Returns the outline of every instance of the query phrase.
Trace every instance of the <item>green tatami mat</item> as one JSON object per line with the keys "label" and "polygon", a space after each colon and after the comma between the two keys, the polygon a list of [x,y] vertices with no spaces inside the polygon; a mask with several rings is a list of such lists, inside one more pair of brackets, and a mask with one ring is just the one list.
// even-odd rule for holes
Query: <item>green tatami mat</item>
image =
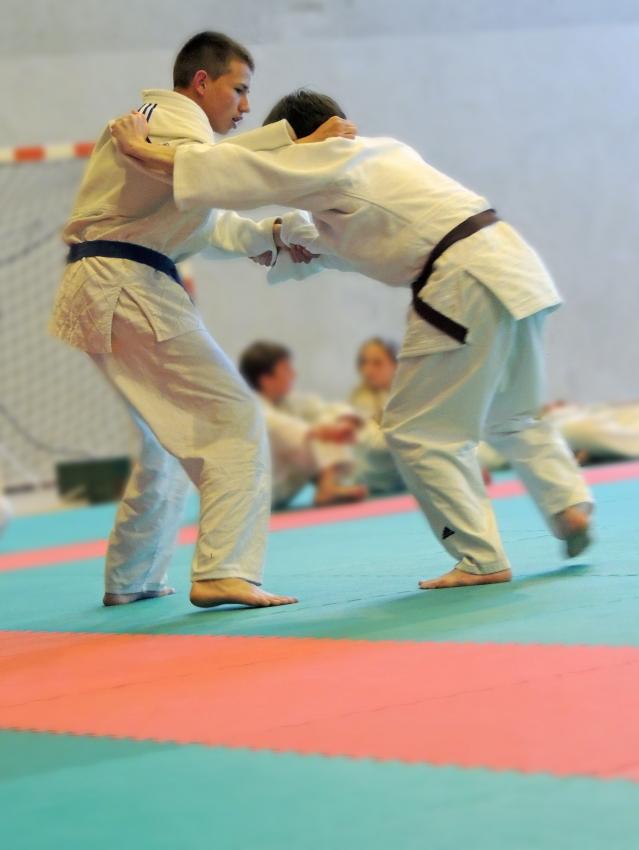
{"label": "green tatami mat", "polygon": [[9,850],[173,850],[356,850],[460,850],[636,850],[639,830],[639,785],[621,781],[561,780],[545,776],[338,759],[52,735],[0,732],[0,825],[4,846]]}
{"label": "green tatami mat", "polygon": [[495,506],[517,579],[510,585],[418,593],[417,580],[448,568],[451,563],[416,512],[281,532],[271,536],[265,586],[301,597],[300,605],[255,611],[222,609],[199,611],[188,604],[190,546],[176,551],[171,579],[178,591],[177,596],[109,609],[101,608],[102,559],[0,573],[0,628],[30,630],[311,636],[374,639],[494,641],[639,645],[639,556],[634,542],[639,528],[639,480],[597,486],[597,544],[575,562],[563,561],[558,541],[548,535],[531,502],[525,496],[496,502]]}

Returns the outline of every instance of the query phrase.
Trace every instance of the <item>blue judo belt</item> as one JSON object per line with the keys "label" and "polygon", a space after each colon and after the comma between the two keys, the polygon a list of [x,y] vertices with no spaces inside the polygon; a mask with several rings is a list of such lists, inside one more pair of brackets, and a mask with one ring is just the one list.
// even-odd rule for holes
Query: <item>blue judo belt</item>
{"label": "blue judo belt", "polygon": [[159,252],[133,243],[107,240],[92,240],[71,245],[67,258],[67,263],[73,263],[88,257],[104,257],[130,260],[150,267],[171,277],[175,282],[185,287],[175,264],[170,258]]}

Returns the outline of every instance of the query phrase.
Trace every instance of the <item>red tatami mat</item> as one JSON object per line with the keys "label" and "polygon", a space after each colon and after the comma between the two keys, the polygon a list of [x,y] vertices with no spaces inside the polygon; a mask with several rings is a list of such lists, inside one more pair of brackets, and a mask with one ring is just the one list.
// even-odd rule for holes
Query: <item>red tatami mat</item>
{"label": "red tatami mat", "polygon": [[118,635],[0,632],[0,728],[109,736],[379,759],[569,775],[639,779],[639,649],[586,646],[375,642],[284,638]]}

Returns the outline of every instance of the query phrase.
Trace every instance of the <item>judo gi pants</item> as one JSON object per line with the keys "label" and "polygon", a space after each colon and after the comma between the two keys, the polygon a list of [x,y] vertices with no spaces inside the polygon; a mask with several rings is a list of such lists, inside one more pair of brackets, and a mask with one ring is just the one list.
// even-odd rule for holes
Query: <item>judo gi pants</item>
{"label": "judo gi pants", "polygon": [[479,439],[484,439],[514,466],[552,531],[556,534],[554,516],[568,507],[593,501],[571,451],[551,422],[538,417],[543,395],[544,363],[542,335],[547,310],[517,321],[482,284],[464,273],[462,318],[471,331],[466,345],[443,339],[441,332],[425,327],[426,343],[437,349],[440,337],[441,350],[419,356],[401,357],[382,425],[386,439],[409,489],[415,494],[432,530],[462,571],[477,574],[495,573],[510,567],[482,479],[477,450]]}
{"label": "judo gi pants", "polygon": [[141,436],[141,449],[119,508],[109,542],[105,571],[106,592],[127,593],[164,589],[190,479],[200,493],[200,515],[196,550],[192,564],[192,581],[235,577],[261,584],[270,510],[270,461],[264,421],[260,410],[234,365],[204,329],[188,331],[160,343],[138,305],[123,290],[112,321],[112,354],[92,354],[93,360],[128,405]]}

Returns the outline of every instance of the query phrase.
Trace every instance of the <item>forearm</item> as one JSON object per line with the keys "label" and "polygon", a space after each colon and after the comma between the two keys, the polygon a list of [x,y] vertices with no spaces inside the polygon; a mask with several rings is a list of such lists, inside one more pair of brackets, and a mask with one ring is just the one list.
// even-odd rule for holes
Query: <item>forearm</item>
{"label": "forearm", "polygon": [[218,140],[215,144],[234,145],[256,151],[273,150],[280,147],[294,144],[297,138],[292,128],[287,121],[283,120],[273,124],[247,131]]}
{"label": "forearm", "polygon": [[[152,143],[149,138],[149,126],[144,116],[134,112],[110,122],[110,131],[120,150],[147,170],[160,176],[172,178],[175,159],[175,145],[159,145]],[[277,149],[283,146],[294,145],[295,135],[287,121],[281,121],[274,124],[245,133],[226,141],[226,145],[232,145],[249,150],[260,151]]]}
{"label": "forearm", "polygon": [[[148,123],[141,113],[131,113],[110,123],[111,134],[122,152],[159,178],[173,180],[175,202],[180,209],[203,206],[231,209],[249,209],[271,203],[278,203],[288,206],[304,206],[294,201],[318,191],[325,191],[343,177],[353,153],[349,145],[329,153],[322,145],[300,143],[336,137],[354,138],[354,126],[339,118],[330,119],[309,137],[293,144],[285,121],[280,128],[275,127],[275,139],[271,127],[263,128],[246,148],[240,145],[187,144],[175,149],[171,146],[159,146],[148,143]],[[258,149],[257,136],[269,138],[262,141],[267,150]],[[286,137],[286,144],[282,143],[282,131]],[[291,159],[288,155],[292,152],[297,154]]]}
{"label": "forearm", "polygon": [[333,194],[350,185],[352,164],[357,157],[357,148],[347,140],[336,139],[331,145],[309,144],[296,144],[284,146],[276,150],[254,151],[228,144],[214,146],[198,145],[182,146],[176,153],[173,181],[175,202],[180,210],[208,205],[227,209],[252,209],[271,204],[307,209],[315,209],[325,203],[327,191]]}
{"label": "forearm", "polygon": [[[123,152],[150,173],[173,182],[175,202],[181,209],[197,206],[207,206],[225,209],[251,209],[271,203],[285,203],[290,193],[294,195],[300,177],[304,184],[310,179],[305,175],[282,173],[281,169],[270,169],[268,157],[265,162],[258,153],[238,145],[226,144],[215,145],[191,144],[175,147],[152,144],[141,138],[127,138],[125,143],[119,142]],[[278,190],[284,196],[278,197]],[[293,184],[289,189],[288,182]]]}

